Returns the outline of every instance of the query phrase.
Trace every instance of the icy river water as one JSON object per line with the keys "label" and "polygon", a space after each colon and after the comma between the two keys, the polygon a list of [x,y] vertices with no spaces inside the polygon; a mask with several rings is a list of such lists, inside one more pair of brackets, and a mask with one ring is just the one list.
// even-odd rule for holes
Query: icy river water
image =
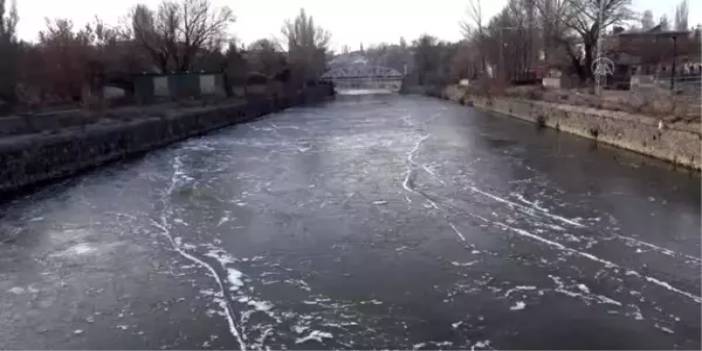
{"label": "icy river water", "polygon": [[193,139],[42,188],[29,195],[0,204],[0,348],[176,348],[277,349],[384,348],[421,349],[700,348],[701,263],[700,250],[700,175],[672,170],[668,165],[552,130],[537,130],[533,125],[429,98],[388,95],[343,97],[322,105],[295,108]]}

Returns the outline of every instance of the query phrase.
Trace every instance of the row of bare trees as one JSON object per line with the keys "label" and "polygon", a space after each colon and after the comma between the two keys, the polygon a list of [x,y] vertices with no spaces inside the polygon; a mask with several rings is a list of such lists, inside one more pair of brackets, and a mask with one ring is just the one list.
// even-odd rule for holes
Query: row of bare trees
{"label": "row of bare trees", "polygon": [[481,0],[471,0],[468,9],[469,19],[461,24],[463,31],[469,44],[481,53],[479,62],[484,74],[489,66],[495,68],[497,75],[506,78],[515,76],[532,68],[537,60],[543,59],[547,65],[567,65],[584,81],[592,77],[591,69],[601,31],[634,18],[634,14],[630,8],[630,0],[510,0],[503,10],[487,22],[483,14]]}
{"label": "row of bare trees", "polygon": [[316,79],[323,73],[330,35],[302,10],[295,19],[285,22],[282,31],[288,46],[284,49],[274,40],[265,39],[257,41],[245,48],[236,43],[229,34],[229,26],[236,20],[231,8],[214,6],[209,0],[163,0],[156,9],[141,4],[132,8],[121,25],[111,26],[104,23],[98,18],[83,27],[77,27],[68,19],[47,20],[37,43],[25,43],[18,40],[15,33],[18,16],[14,6],[6,6],[6,0],[0,0],[0,64],[0,106],[2,101],[13,103],[18,100],[25,103],[78,101],[87,83],[100,79],[127,85],[133,75],[143,73],[174,73],[208,71],[224,72],[231,83],[245,83],[247,76],[254,71],[269,78],[292,73],[295,85]]}
{"label": "row of bare trees", "polygon": [[[557,68],[568,74],[578,77],[582,84],[593,80],[592,66],[597,54],[598,42],[602,36],[610,35],[615,28],[637,22],[652,22],[643,27],[649,30],[655,27],[650,10],[642,17],[631,10],[631,0],[511,0],[494,16],[489,18],[485,15],[482,0],[469,0],[468,5],[468,18],[460,24],[465,39],[457,43],[448,43],[424,34],[409,47],[414,59],[410,76],[416,85],[439,85],[462,78],[497,78],[501,82],[534,80],[551,68]],[[675,30],[687,30],[688,4],[683,0],[676,9]],[[664,17],[660,22],[660,30],[669,30]],[[630,27],[630,31],[641,31],[641,28]]]}
{"label": "row of bare trees", "polygon": [[145,5],[137,5],[130,15],[134,40],[145,50],[162,73],[173,72],[184,72],[192,70],[197,55],[204,51],[218,51],[226,40],[226,30],[235,18],[230,8],[226,7],[214,8],[208,0],[182,0],[181,2],[163,1],[155,12]]}
{"label": "row of bare trees", "polygon": [[16,8],[16,4],[14,1],[10,6],[6,6],[6,0],[0,0],[0,59],[0,88],[0,113],[3,108],[3,104],[13,103],[15,99],[14,89],[16,81],[16,66],[18,55],[18,44],[16,36],[16,28],[18,20],[18,16]]}
{"label": "row of bare trees", "polygon": [[[650,10],[646,10],[641,17],[640,22],[641,25],[639,29],[645,31],[650,30],[660,24],[662,30],[667,30],[671,29],[667,15],[662,15],[657,24],[655,21],[653,12]],[[689,5],[687,0],[683,0],[676,8],[673,29],[677,31],[685,31],[689,29],[688,21],[689,19]]]}
{"label": "row of bare trees", "polygon": [[[593,74],[591,68],[596,55],[598,40],[605,31],[639,19],[644,30],[651,30],[655,25],[652,12],[648,11],[641,17],[630,9],[631,0],[510,0],[500,13],[488,20],[484,17],[481,0],[470,0],[468,8],[468,20],[462,23],[462,28],[469,46],[480,53],[478,58],[483,75],[491,68],[497,72],[491,72],[503,78],[513,77],[531,68],[537,60],[542,59],[546,66],[559,66],[577,75],[583,82],[592,78]],[[688,30],[688,2],[684,0],[676,9],[675,30]],[[659,23],[662,30],[668,30],[667,20],[664,16]]]}

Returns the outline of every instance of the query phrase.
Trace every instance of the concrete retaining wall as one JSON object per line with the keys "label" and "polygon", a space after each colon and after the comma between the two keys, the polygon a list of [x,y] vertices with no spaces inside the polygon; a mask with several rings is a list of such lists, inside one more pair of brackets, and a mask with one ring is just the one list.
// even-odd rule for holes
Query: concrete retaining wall
{"label": "concrete retaining wall", "polygon": [[127,121],[120,121],[108,123],[97,123],[79,128],[68,128],[52,134],[32,134],[0,138],[0,195],[10,193],[35,184],[72,175],[83,170],[163,146],[173,142],[229,125],[245,121],[295,105],[322,101],[331,96],[332,92],[328,86],[310,87],[305,92],[291,98],[274,99],[264,98],[249,102],[179,110],[175,113],[161,117],[148,117]]}
{"label": "concrete retaining wall", "polygon": [[447,89],[445,97],[457,102],[471,104],[477,108],[500,113],[602,142],[687,167],[700,170],[702,166],[701,158],[702,137],[699,124],[689,123],[677,123],[660,127],[660,121],[652,117],[627,113],[531,100],[503,97],[491,97],[469,96],[458,94],[455,89]]}

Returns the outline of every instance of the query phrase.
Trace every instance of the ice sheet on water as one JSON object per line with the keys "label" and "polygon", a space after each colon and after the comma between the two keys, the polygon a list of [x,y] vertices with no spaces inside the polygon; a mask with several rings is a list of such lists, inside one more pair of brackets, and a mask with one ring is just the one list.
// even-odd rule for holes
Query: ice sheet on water
{"label": "ice sheet on water", "polygon": [[511,306],[510,309],[511,311],[515,311],[522,310],[526,307],[526,303],[522,301],[519,301],[514,304],[516,305]]}
{"label": "ice sheet on water", "polygon": [[536,290],[536,287],[534,286],[517,286],[515,287],[510,289],[505,293],[505,297],[509,297],[512,293],[519,291],[527,291]]}
{"label": "ice sheet on water", "polygon": [[461,262],[453,261],[450,263],[454,266],[459,267],[466,267],[471,266],[479,262],[480,261],[475,260],[476,261],[465,262]]}
{"label": "ice sheet on water", "polygon": [[9,289],[8,288],[8,292],[13,294],[18,295],[23,294],[25,291],[25,289],[21,287],[17,286],[16,286]]}
{"label": "ice sheet on water", "polygon": [[297,344],[301,344],[310,341],[316,341],[320,343],[323,343],[323,339],[331,339],[334,337],[331,333],[319,331],[318,330],[314,330],[311,332],[306,336],[301,338],[297,338],[295,343]]}
{"label": "ice sheet on water", "polygon": [[235,269],[231,268],[227,268],[227,279],[230,285],[229,291],[235,291],[241,288],[244,284],[242,280],[243,274],[239,271]]}

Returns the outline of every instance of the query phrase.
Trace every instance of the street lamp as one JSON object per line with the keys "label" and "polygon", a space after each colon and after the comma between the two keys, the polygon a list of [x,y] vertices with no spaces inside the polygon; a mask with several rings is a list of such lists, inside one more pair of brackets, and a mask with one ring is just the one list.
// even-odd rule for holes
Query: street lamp
{"label": "street lamp", "polygon": [[677,50],[677,37],[678,36],[674,35],[672,36],[673,42],[673,55],[672,68],[670,84],[671,92],[672,90],[674,93],[675,86],[676,62]]}
{"label": "street lamp", "polygon": [[503,43],[504,39],[504,30],[513,30],[520,29],[517,27],[513,27],[505,26],[499,28],[500,37],[499,42],[500,40],[499,47],[499,73],[498,75],[500,80],[504,82],[505,81],[504,70],[505,72],[504,51],[503,49],[506,45],[506,43]]}

